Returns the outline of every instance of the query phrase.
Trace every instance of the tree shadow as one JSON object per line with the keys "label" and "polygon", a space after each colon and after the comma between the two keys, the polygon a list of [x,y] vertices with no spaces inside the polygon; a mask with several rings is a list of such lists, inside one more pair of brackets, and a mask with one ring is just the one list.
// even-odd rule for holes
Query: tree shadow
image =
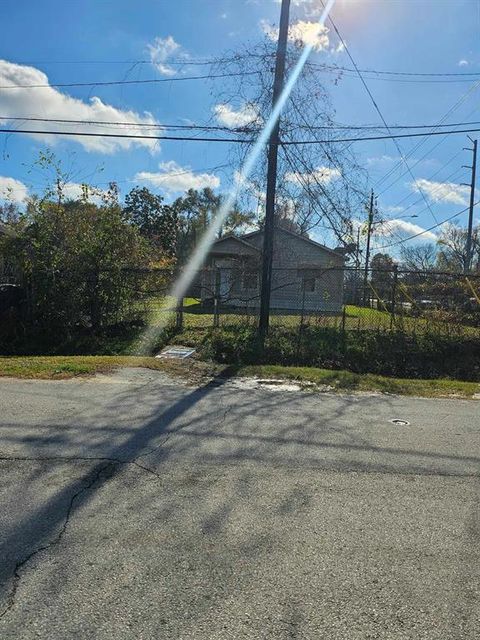
{"label": "tree shadow", "polygon": [[[153,483],[160,482],[160,491],[168,493],[168,474],[178,467],[182,475],[182,501],[186,496],[198,514],[194,529],[214,544],[216,540],[234,556],[252,564],[244,572],[255,580],[255,562],[267,555],[271,542],[269,530],[259,531],[253,526],[236,541],[224,536],[239,505],[249,503],[253,515],[264,507],[256,489],[257,475],[267,469],[330,471],[356,471],[369,473],[438,474],[439,469],[449,475],[474,476],[480,462],[478,457],[373,444],[362,432],[349,428],[346,422],[355,411],[355,401],[347,396],[329,404],[325,397],[307,394],[293,395],[270,392],[236,392],[224,386],[228,379],[224,377],[195,390],[178,389],[173,393],[166,392],[162,400],[170,406],[159,415],[157,390],[141,385],[116,395],[115,404],[121,407],[123,415],[118,424],[105,421],[105,406],[98,402],[97,424],[94,411],[85,422],[85,434],[75,445],[85,448],[85,461],[92,457],[94,464],[14,525],[4,542],[6,561],[1,565],[0,580],[14,590],[23,566],[35,552],[55,544],[65,525],[77,512],[96,500],[108,480],[120,477],[126,469],[141,475],[148,473]],[[291,491],[279,493],[278,503],[272,505],[272,512],[288,521],[310,507],[311,495],[301,486],[294,486]],[[166,498],[155,515],[156,521],[166,523],[177,518],[180,507],[178,492]],[[204,472],[206,467],[214,468],[222,478],[232,462],[243,465],[238,475],[216,496],[216,480]],[[77,437],[76,433],[55,434],[56,425],[45,423],[44,444],[62,444]],[[208,574],[214,569],[224,576],[229,574],[210,549],[201,549],[206,558],[198,561]],[[193,531],[172,545],[181,559],[187,546],[199,543]],[[295,607],[285,606],[293,635],[301,621]],[[195,593],[197,610],[208,616],[210,603]],[[135,408],[140,425],[134,432],[129,427],[129,415]],[[374,411],[379,398],[367,397],[361,400]],[[180,520],[186,529],[189,525],[191,516],[185,512]],[[229,581],[229,595],[241,587]],[[52,586],[58,578],[59,567],[51,575]],[[122,443],[111,439],[114,434],[125,436]],[[112,530],[122,532],[121,518]],[[40,449],[42,440],[40,435],[33,444]],[[139,508],[133,500],[127,506],[133,510]],[[478,537],[478,525],[472,525],[474,536]],[[141,513],[147,518],[148,511],[144,504]],[[120,494],[128,502],[128,490]],[[382,402],[391,403],[390,398],[382,398]],[[466,473],[465,464],[473,465]],[[72,454],[72,459],[83,459]]]}

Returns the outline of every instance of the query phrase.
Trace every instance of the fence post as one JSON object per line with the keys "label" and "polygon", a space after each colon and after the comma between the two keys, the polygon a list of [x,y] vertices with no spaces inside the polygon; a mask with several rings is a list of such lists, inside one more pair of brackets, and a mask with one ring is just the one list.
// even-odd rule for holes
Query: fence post
{"label": "fence post", "polygon": [[390,329],[392,330],[393,326],[395,322],[396,306],[396,295],[398,275],[398,266],[395,264],[393,268],[393,279],[391,296],[391,314]]}
{"label": "fence post", "polygon": [[177,299],[176,310],[176,318],[175,327],[177,331],[181,331],[183,328],[183,296]]}
{"label": "fence post", "polygon": [[220,285],[221,279],[220,270],[216,268],[214,276],[214,305],[213,324],[214,328],[218,328],[220,324],[219,312],[220,292]]}
{"label": "fence post", "polygon": [[302,300],[300,324],[300,334],[302,331],[304,326],[305,318],[305,275],[306,274],[302,273]]}

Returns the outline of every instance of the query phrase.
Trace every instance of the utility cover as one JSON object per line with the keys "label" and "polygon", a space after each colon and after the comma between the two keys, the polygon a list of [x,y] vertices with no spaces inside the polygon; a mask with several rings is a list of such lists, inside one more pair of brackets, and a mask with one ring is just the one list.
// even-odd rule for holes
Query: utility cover
{"label": "utility cover", "polygon": [[169,346],[164,348],[161,353],[155,356],[156,358],[179,359],[184,359],[189,357],[193,355],[196,350],[190,347],[176,346]]}

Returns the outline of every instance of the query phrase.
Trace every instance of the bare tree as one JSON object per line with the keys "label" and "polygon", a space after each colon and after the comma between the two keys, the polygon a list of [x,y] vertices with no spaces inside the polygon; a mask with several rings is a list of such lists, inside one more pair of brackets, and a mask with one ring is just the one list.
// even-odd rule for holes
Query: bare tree
{"label": "bare tree", "polygon": [[429,243],[410,247],[402,246],[401,249],[401,259],[404,267],[409,270],[414,271],[431,271],[435,269],[437,258],[437,247],[433,244]]}
{"label": "bare tree", "polygon": [[[279,156],[277,190],[277,206],[284,217],[287,209],[292,220],[302,233],[313,231],[327,238],[334,236],[342,245],[353,241],[352,219],[362,210],[366,197],[366,173],[359,165],[349,144],[335,142],[332,130],[334,113],[326,87],[317,65],[307,64],[294,88],[281,117],[280,138],[282,144]],[[231,81],[223,82],[221,90],[215,94],[216,104],[214,111],[216,121],[227,126],[241,138],[253,139],[270,113],[274,58],[274,43],[267,38],[255,46],[224,58],[219,63],[223,73],[232,73]],[[263,216],[263,201],[265,189],[266,153],[251,178],[246,198],[256,198],[259,218]],[[294,67],[302,49],[294,43],[290,43],[287,55],[287,74]],[[240,165],[251,147],[245,143],[234,150],[234,161]],[[314,144],[301,144],[307,141],[320,141]],[[253,76],[244,72],[256,71]]]}
{"label": "bare tree", "polygon": [[[459,272],[465,270],[467,263],[467,253],[466,249],[467,231],[460,227],[453,224],[445,226],[438,240],[439,249],[438,254],[438,267],[444,270]],[[472,252],[473,258],[471,267],[474,271],[480,269],[480,229],[478,226],[473,229],[472,240]]]}

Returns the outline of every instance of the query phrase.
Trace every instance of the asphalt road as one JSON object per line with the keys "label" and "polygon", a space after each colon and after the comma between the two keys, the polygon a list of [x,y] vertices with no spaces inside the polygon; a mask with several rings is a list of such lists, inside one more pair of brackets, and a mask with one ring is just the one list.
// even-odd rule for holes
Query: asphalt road
{"label": "asphalt road", "polygon": [[[124,370],[109,377],[59,382],[0,380],[0,529],[2,537],[0,556],[0,639],[173,639],[178,640],[271,639],[354,640],[361,639],[470,640],[480,637],[480,437],[480,405],[479,401],[416,399],[369,395],[348,396],[288,391],[229,382],[192,388],[150,371]],[[407,419],[409,426],[395,426],[390,419]]]}

